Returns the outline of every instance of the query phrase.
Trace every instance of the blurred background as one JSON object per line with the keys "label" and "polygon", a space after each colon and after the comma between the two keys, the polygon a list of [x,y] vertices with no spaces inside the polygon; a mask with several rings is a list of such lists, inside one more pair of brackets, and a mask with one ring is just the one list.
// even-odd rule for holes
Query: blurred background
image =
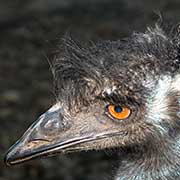
{"label": "blurred background", "polygon": [[22,134],[33,121],[52,104],[54,100],[52,76],[46,56],[52,48],[53,44],[52,41],[62,37],[68,31],[75,33],[87,40],[99,41],[105,39],[114,40],[127,36],[134,31],[144,31],[146,27],[154,24],[157,20],[156,12],[162,12],[166,20],[177,23],[180,19],[180,0],[151,0],[151,1],[137,0],[59,0],[0,0],[0,180],[34,180],[38,179],[45,180],[55,179],[68,180],[106,180],[111,179],[111,175],[115,172],[117,163],[117,156],[116,152],[85,152],[58,156],[50,158],[45,158],[36,160],[20,165],[12,167],[6,167],[3,162],[3,157],[6,151]]}

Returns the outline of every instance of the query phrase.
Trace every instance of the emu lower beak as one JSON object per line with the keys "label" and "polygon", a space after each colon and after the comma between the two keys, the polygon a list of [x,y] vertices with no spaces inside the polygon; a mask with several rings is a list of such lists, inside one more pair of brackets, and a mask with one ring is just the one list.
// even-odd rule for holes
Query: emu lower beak
{"label": "emu lower beak", "polygon": [[10,148],[5,157],[5,163],[8,165],[14,165],[38,157],[50,155],[54,154],[67,152],[78,151],[83,148],[77,145],[92,141],[106,138],[111,136],[118,135],[122,134],[122,132],[116,133],[104,131],[104,132],[97,134],[92,131],[84,133],[79,132],[78,126],[75,122],[68,125],[67,123],[61,115],[63,113],[61,109],[60,105],[56,104],[50,109],[42,115],[39,118],[36,122],[34,122],[21,138]]}

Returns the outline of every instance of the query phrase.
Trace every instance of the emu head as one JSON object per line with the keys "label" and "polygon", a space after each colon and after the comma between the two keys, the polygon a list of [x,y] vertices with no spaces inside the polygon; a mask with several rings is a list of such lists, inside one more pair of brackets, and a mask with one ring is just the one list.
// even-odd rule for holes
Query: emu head
{"label": "emu head", "polygon": [[165,144],[173,142],[179,136],[180,124],[180,33],[178,27],[171,33],[166,33],[157,25],[154,29],[148,28],[145,33],[134,33],[128,38],[117,41],[107,41],[95,44],[92,44],[88,47],[83,47],[69,38],[64,40],[55,53],[52,67],[54,76],[57,96],[57,101],[50,109],[39,117],[29,128],[16,144],[9,150],[5,159],[6,163],[10,165],[22,162],[40,156],[76,151],[94,149],[102,149],[116,147],[131,147],[136,146],[153,148],[158,149],[165,146]]}

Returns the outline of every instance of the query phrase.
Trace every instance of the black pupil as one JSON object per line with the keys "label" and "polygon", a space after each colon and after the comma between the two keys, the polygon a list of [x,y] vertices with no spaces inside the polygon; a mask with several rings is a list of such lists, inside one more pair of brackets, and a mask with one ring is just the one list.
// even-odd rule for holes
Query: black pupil
{"label": "black pupil", "polygon": [[123,111],[122,110],[121,106],[115,106],[114,108],[115,112],[119,113]]}

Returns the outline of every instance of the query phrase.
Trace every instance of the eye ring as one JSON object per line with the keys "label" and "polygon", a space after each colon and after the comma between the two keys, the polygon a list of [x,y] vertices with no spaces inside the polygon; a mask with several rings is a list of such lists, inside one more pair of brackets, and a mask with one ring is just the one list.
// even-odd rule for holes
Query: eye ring
{"label": "eye ring", "polygon": [[116,119],[117,120],[122,120],[127,119],[130,115],[131,114],[131,110],[127,107],[123,107],[119,105],[115,105],[109,104],[106,109],[106,113],[112,118]]}

